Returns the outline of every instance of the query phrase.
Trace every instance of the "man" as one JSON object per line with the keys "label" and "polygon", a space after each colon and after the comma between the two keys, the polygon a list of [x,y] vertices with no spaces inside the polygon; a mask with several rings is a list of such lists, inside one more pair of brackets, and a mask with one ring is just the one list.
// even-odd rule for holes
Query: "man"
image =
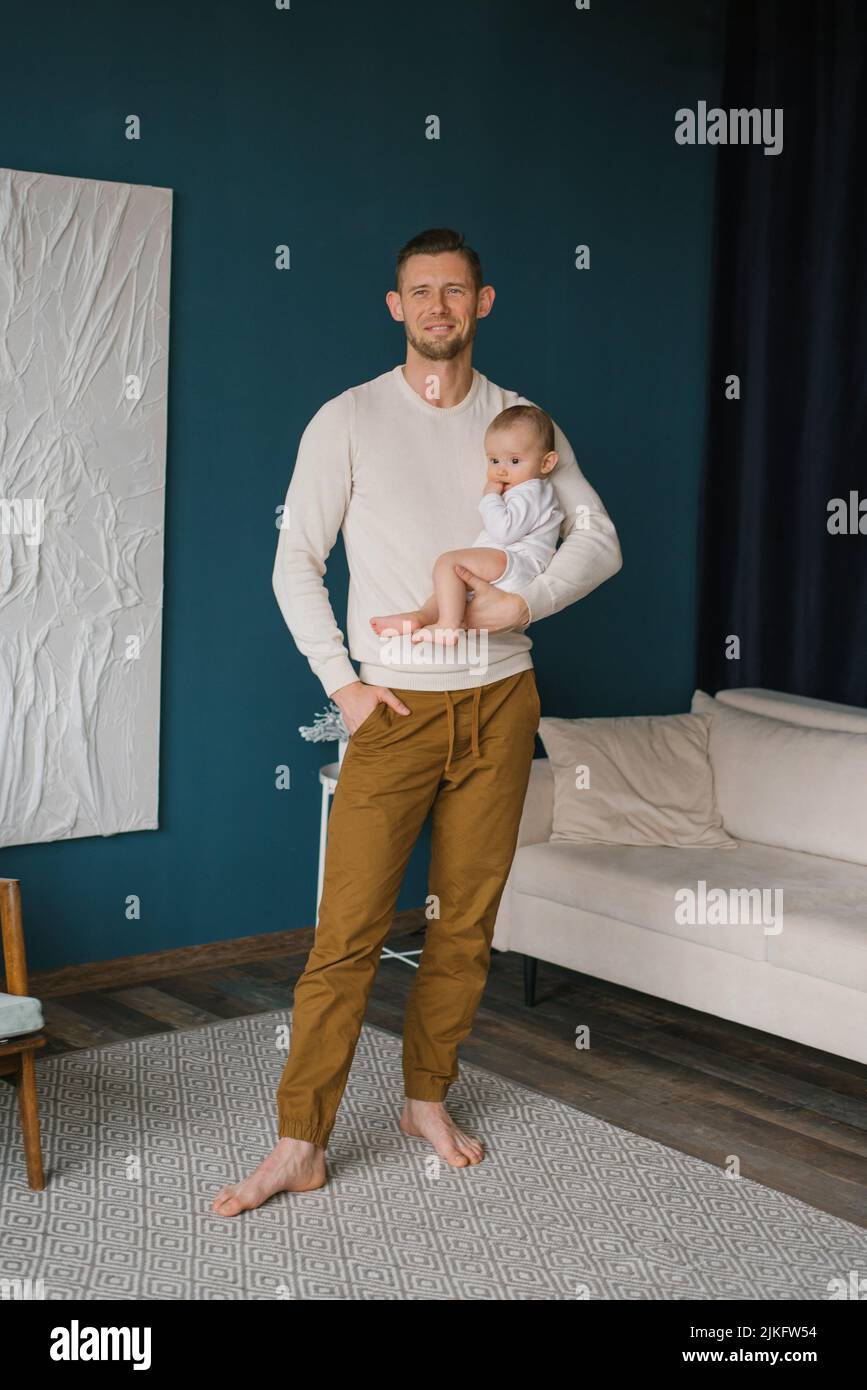
{"label": "man", "polygon": [[[373,615],[418,609],[429,592],[433,564],[441,551],[469,547],[480,526],[478,506],[486,479],[485,430],[496,414],[527,399],[495,386],[471,366],[477,320],[489,316],[496,294],[483,280],[479,256],[451,229],[434,229],[412,239],[398,255],[396,284],[385,298],[393,318],[405,326],[406,363],[325,403],[305,429],[287,496],[273,575],[275,593],[293,638],[342,712],[351,736],[333,802],[318,927],[304,973],[296,984],[290,1052],[278,1090],[278,1144],[249,1178],[220,1190],[212,1210],[227,1217],[259,1205],[280,1190],[308,1191],[326,1182],[325,1150],[354,1055],[370,988],[390,925],[405,865],[426,817],[431,813],[430,921],[405,1015],[403,1066],[406,1100],[399,1128],[429,1142],[452,1167],[479,1163],[484,1147],[453,1124],[443,1102],[457,1074],[457,1047],[469,1032],[485,984],[497,909],[514,853],[540,713],[526,627],[581,598],[619,570],[622,563],[616,532],[597,494],[582,476],[569,443],[555,426],[556,465],[550,477],[565,519],[561,544],[546,570],[517,592],[508,592],[459,567],[471,594],[466,623],[482,641],[451,647],[381,638],[370,626]],[[348,633],[353,666],[323,583],[327,557],[341,529],[349,565]]]}

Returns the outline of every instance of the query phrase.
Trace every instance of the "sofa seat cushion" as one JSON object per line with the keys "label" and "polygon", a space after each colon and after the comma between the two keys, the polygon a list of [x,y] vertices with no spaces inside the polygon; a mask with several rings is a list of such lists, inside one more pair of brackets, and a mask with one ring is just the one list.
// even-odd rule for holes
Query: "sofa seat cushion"
{"label": "sofa seat cushion", "polygon": [[[867,993],[867,900],[864,895],[851,894],[840,888],[841,898],[833,903],[833,910],[817,918],[815,912],[793,908],[784,914],[784,930],[778,937],[768,937],[768,962],[776,967],[827,980]],[[867,997],[865,997],[865,1010],[862,1020],[863,1034],[867,1037]]]}
{"label": "sofa seat cushion", "polygon": [[[516,893],[559,903],[753,959],[867,990],[867,866],[742,841],[734,851],[575,844],[554,841],[520,847],[514,859],[510,884]],[[706,883],[706,893],[721,888],[738,911],[728,914],[741,920],[716,924],[676,920],[677,892],[690,888],[698,898],[700,879]],[[750,917],[730,895],[733,890],[770,889],[763,903],[754,897],[755,916]],[[772,920],[778,901],[774,889],[782,889],[782,932]]]}
{"label": "sofa seat cushion", "polygon": [[36,998],[0,993],[0,1039],[10,1039],[21,1034],[37,1031],[43,1027],[44,1021],[40,1001]]}

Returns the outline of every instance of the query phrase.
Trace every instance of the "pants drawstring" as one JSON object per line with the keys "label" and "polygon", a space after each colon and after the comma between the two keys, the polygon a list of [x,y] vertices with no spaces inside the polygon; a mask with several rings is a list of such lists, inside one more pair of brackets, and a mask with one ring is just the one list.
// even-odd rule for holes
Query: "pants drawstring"
{"label": "pants drawstring", "polygon": [[[480,759],[479,730],[479,711],[482,686],[477,686],[474,690],[472,712],[471,736],[473,756]],[[448,732],[449,736],[448,751],[444,771],[448,771],[454,753],[455,731],[455,720],[454,709],[449,691],[444,691],[448,721]]]}

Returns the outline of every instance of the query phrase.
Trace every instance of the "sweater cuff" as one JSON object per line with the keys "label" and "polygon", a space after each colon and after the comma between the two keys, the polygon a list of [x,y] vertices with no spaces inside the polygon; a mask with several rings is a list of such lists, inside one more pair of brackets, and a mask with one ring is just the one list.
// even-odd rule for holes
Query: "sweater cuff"
{"label": "sweater cuff", "polygon": [[334,692],[347,685],[359,681],[359,676],[348,657],[343,653],[330,659],[317,673],[327,695],[330,699]]}
{"label": "sweater cuff", "polygon": [[530,613],[528,626],[534,622],[552,615],[555,611],[555,602],[544,581],[544,575],[539,575],[525,587],[515,591],[526,603]]}

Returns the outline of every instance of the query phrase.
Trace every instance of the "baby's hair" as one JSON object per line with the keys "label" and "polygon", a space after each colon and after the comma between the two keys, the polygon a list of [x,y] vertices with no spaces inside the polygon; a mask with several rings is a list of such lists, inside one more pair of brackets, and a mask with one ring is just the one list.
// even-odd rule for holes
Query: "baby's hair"
{"label": "baby's hair", "polygon": [[503,410],[490,422],[487,432],[509,428],[523,421],[532,424],[544,453],[552,452],[555,447],[554,425],[550,417],[537,406],[529,404],[518,404]]}

